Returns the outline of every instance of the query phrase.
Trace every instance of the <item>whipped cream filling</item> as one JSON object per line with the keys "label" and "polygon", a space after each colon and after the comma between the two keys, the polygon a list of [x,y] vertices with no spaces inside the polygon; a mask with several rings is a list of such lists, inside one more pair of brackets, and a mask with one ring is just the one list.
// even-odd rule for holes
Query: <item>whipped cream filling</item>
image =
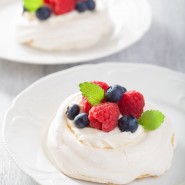
{"label": "whipped cream filling", "polygon": [[113,24],[109,15],[106,4],[105,0],[97,0],[96,3],[96,10],[92,12],[93,11],[87,11],[83,13],[78,13],[77,11],[73,11],[69,13],[63,15],[57,16],[51,16],[47,21],[41,21],[36,18],[34,14],[29,13],[25,13],[18,18],[15,35],[18,42],[43,50],[62,50],[81,49],[89,47],[95,44],[101,40],[105,37],[110,36],[113,31]]}
{"label": "whipped cream filling", "polygon": [[[55,161],[55,165],[64,173],[71,177],[79,179],[102,183],[125,184],[130,182],[137,178],[141,178],[149,176],[159,176],[169,169],[173,155],[174,145],[174,133],[170,121],[166,118],[161,127],[154,131],[145,131],[140,125],[135,133],[126,132],[122,132],[117,128],[110,132],[106,133],[97,129],[89,128],[80,129],[76,128],[73,122],[68,120],[65,114],[67,106],[73,103],[80,103],[80,94],[78,93],[66,99],[61,105],[49,129],[47,143],[51,159]],[[146,101],[145,109],[156,109],[153,105]]]}

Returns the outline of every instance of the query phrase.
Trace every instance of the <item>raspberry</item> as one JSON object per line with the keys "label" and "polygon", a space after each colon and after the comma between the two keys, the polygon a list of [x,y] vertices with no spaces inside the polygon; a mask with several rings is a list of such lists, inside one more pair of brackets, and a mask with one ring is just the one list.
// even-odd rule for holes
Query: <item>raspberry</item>
{"label": "raspberry", "polygon": [[90,121],[90,126],[97,129],[102,130],[106,132],[108,132],[112,130],[116,127],[118,123],[118,119],[120,114],[119,108],[118,108],[117,104],[108,102],[104,103],[102,103],[98,105],[91,108],[89,112],[89,117],[88,117]]}
{"label": "raspberry", "polygon": [[[89,113],[89,111],[92,107],[92,106],[85,97],[82,96],[82,108],[83,112],[88,113]],[[105,91],[110,87],[104,82],[98,81],[93,81],[91,82],[99,86]],[[102,102],[105,102],[105,100],[102,100]]]}
{"label": "raspberry", "polygon": [[83,112],[87,113],[88,115],[90,108],[91,110],[92,106],[84,96],[82,96],[82,108]]}
{"label": "raspberry", "polygon": [[119,108],[121,113],[123,116],[127,115],[131,115],[138,119],[141,115],[143,112],[143,110],[145,103],[143,95],[141,93],[134,91],[128,91],[126,92],[125,92],[121,99],[118,103]]}
{"label": "raspberry", "polygon": [[67,13],[75,9],[76,1],[78,0],[44,0],[46,4],[50,5],[53,10],[53,12],[57,15],[59,15]]}
{"label": "raspberry", "polygon": [[44,0],[45,5],[46,4],[50,4],[52,0]]}

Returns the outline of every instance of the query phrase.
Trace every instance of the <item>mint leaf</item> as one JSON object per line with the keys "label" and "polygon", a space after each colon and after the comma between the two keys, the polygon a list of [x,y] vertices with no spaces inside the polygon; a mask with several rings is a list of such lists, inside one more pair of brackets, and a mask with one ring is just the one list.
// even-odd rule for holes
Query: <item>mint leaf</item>
{"label": "mint leaf", "polygon": [[142,125],[145,129],[150,131],[155,130],[161,126],[161,125],[164,121],[165,116],[159,111],[157,110],[148,110],[144,112],[141,116],[138,121],[140,125]]}
{"label": "mint leaf", "polygon": [[100,103],[104,98],[104,90],[99,86],[95,84],[87,82],[85,82],[79,85],[79,86],[83,96],[86,97],[89,103],[94,106]]}

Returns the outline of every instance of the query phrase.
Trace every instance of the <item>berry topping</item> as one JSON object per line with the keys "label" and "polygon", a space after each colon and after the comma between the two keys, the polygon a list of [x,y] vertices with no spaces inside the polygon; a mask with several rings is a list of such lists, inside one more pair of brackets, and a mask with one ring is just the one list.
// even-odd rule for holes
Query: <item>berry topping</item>
{"label": "berry topping", "polygon": [[87,0],[86,3],[88,10],[92,10],[91,11],[95,10],[96,5],[94,1],[95,0]]}
{"label": "berry topping", "polygon": [[58,15],[64,14],[70,12],[75,9],[76,1],[77,0],[45,0],[45,3],[51,6],[52,9],[55,14]]}
{"label": "berry topping", "polygon": [[39,20],[44,20],[48,19],[51,15],[51,9],[48,7],[44,6],[40,8],[36,11],[36,15]]}
{"label": "berry topping", "polygon": [[82,12],[83,12],[87,10],[87,6],[86,2],[82,1],[80,1],[76,3],[76,7],[75,8],[77,11],[81,13]]}
{"label": "berry topping", "polygon": [[95,106],[90,109],[89,114],[90,126],[97,129],[102,130],[106,132],[108,132],[112,130],[117,126],[118,122],[119,114],[120,114],[119,109],[117,105],[118,104],[108,102],[106,103],[102,103]]}
{"label": "berry topping", "polygon": [[74,120],[74,123],[77,128],[84,128],[89,126],[89,122],[88,115],[86,113],[82,113],[78,115],[77,115]]}
{"label": "berry topping", "polygon": [[115,102],[115,103],[119,101],[124,93],[126,92],[126,89],[123,87],[119,85],[112,85],[114,86],[110,86],[105,93],[105,99],[110,102]]}
{"label": "berry topping", "polygon": [[124,131],[133,133],[137,130],[138,126],[138,122],[137,119],[132,116],[124,116],[120,118],[118,122],[118,126],[121,131],[124,132]]}
{"label": "berry topping", "polygon": [[[68,13],[76,9],[79,12],[83,12],[87,10],[93,11],[95,9],[96,5],[96,4],[94,0],[23,0],[23,5],[24,9],[23,13],[26,11],[31,12],[35,12],[37,17],[41,20],[45,20],[48,19],[49,16],[50,18],[51,12],[55,14],[56,15],[60,15]],[[44,5],[48,7],[43,7]]]}
{"label": "berry topping", "polygon": [[92,108],[92,105],[88,102],[87,98],[86,98],[82,96],[82,103],[81,101],[82,105],[82,111],[88,114],[90,109]]}
{"label": "berry topping", "polygon": [[54,3],[54,0],[44,0],[44,3],[49,5],[50,4]]}
{"label": "berry topping", "polygon": [[[105,82],[97,81],[93,81],[91,82],[86,82],[79,84],[80,90],[82,94],[82,101],[81,99],[83,113],[80,113],[80,106],[75,104],[70,105],[67,109],[66,114],[69,120],[73,120],[77,128],[82,128],[90,126],[90,127],[107,132],[111,131],[118,126],[121,132],[129,132],[134,133],[138,128],[139,123],[145,130],[152,131],[160,127],[164,121],[165,117],[160,111],[156,110],[147,110],[143,113],[143,109],[145,105],[145,101],[143,95],[136,91],[127,91],[126,88],[119,85],[114,85],[109,87]],[[121,113],[123,117],[119,118]],[[86,2],[85,0],[79,2]],[[54,1],[52,0],[46,0],[49,1]]]}
{"label": "berry topping", "polygon": [[143,113],[143,109],[145,104],[144,98],[142,94],[136,91],[128,91],[124,93],[122,97],[118,103],[119,108],[121,113],[123,116],[126,115],[131,115],[138,119],[141,115]]}
{"label": "berry topping", "polygon": [[74,118],[78,115],[80,111],[80,107],[76,104],[73,104],[67,107],[67,109],[66,114],[68,119],[73,120],[74,120]]}
{"label": "berry topping", "polygon": [[35,12],[38,8],[42,7],[43,3],[43,0],[23,0],[24,8],[29,11],[31,12]]}

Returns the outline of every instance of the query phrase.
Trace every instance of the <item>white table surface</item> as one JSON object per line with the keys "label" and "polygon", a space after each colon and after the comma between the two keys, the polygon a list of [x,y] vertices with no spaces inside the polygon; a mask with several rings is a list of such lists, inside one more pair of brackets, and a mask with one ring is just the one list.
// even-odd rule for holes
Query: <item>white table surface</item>
{"label": "white table surface", "polygon": [[[165,67],[181,72],[185,73],[185,10],[184,12],[185,4],[185,0],[149,0],[153,13],[153,22],[150,30],[143,38],[143,39],[130,48],[108,57],[94,61],[88,62],[89,63],[96,63],[110,61],[143,63],[159,65]],[[80,64],[43,66],[39,65],[33,65],[14,63],[0,59],[0,121],[4,113],[9,106],[16,95],[38,79],[44,76],[57,71],[66,69]],[[0,141],[0,185],[36,185],[37,183],[19,169],[8,155]],[[0,122],[0,129],[2,125],[2,122]]]}

